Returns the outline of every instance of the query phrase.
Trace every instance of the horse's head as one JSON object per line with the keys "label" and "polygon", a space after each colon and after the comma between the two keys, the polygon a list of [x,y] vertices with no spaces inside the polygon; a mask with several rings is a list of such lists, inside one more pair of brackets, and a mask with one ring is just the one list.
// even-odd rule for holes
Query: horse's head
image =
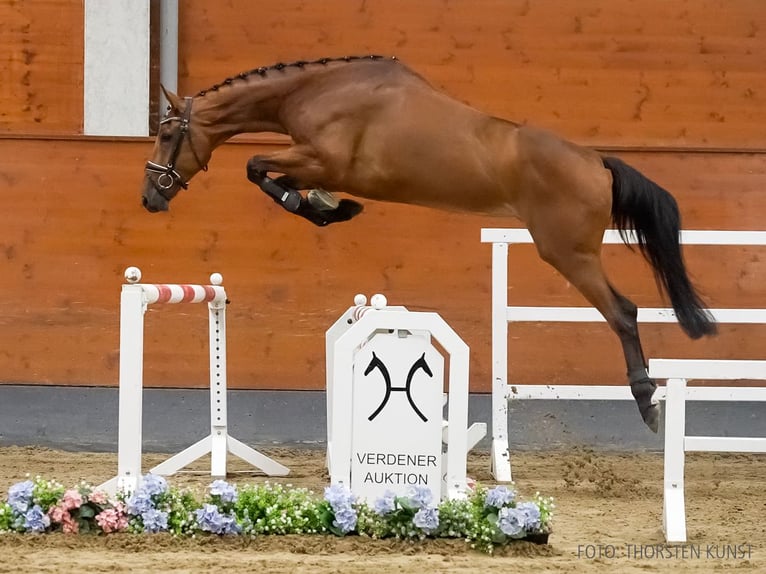
{"label": "horse's head", "polygon": [[207,170],[207,164],[212,152],[210,144],[201,129],[195,129],[192,112],[192,97],[182,99],[162,87],[169,104],[167,115],[161,121],[151,158],[146,164],[142,200],[144,206],[149,212],[166,211],[170,200],[176,195],[181,188],[186,189],[191,178],[201,170]]}

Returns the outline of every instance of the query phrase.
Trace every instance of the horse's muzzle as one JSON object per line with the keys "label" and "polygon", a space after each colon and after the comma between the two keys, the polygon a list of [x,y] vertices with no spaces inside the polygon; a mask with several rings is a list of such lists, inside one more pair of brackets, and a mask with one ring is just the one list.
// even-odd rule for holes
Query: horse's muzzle
{"label": "horse's muzzle", "polygon": [[161,211],[168,211],[169,207],[169,203],[167,199],[155,189],[151,183],[146,187],[142,196],[142,206],[150,212],[155,213]]}

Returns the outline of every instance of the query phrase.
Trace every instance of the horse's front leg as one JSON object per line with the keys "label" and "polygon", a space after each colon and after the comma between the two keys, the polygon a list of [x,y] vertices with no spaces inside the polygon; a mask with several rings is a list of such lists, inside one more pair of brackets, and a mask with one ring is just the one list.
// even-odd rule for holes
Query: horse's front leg
{"label": "horse's front leg", "polygon": [[288,211],[295,213],[299,208],[303,198],[297,189],[298,181],[289,176],[284,176],[274,179],[268,176],[269,169],[267,164],[261,156],[255,156],[248,161],[247,168],[247,176],[249,180],[257,185],[276,202]]}
{"label": "horse's front leg", "polygon": [[[285,150],[265,156],[255,156],[247,162],[247,176],[250,181],[256,184],[277,203],[287,210],[308,220],[318,226],[325,226],[331,223],[349,220],[361,212],[364,206],[354,201],[345,199],[338,201],[332,194],[321,189],[312,189],[305,197],[298,191],[311,186],[303,182],[321,182],[325,171],[312,154],[308,153],[304,146],[294,146]],[[268,172],[278,172],[286,175],[274,179],[268,176]]]}

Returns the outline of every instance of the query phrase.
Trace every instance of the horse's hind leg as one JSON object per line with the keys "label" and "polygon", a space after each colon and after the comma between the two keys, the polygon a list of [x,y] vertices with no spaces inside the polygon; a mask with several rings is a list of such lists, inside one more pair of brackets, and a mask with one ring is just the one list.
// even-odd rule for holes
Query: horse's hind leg
{"label": "horse's hind leg", "polygon": [[625,324],[625,332],[616,331],[622,344],[628,370],[627,374],[633,395],[644,421],[654,432],[658,432],[660,411],[659,402],[655,399],[656,383],[648,375],[645,358],[643,352],[638,331],[637,314],[637,306],[610,286],[612,292],[616,298],[625,316],[630,318],[629,322]]}
{"label": "horse's hind leg", "polygon": [[659,405],[654,399],[656,384],[647,375],[646,364],[639,336],[637,318],[637,307],[610,285],[604,273],[600,257],[602,230],[587,239],[576,237],[577,233],[570,234],[566,225],[546,225],[544,229],[529,227],[541,257],[553,266],[578,289],[593,306],[599,310],[620,340],[623,350],[631,389],[644,422],[656,433],[659,423]]}
{"label": "horse's hind leg", "polygon": [[[362,211],[362,205],[354,201],[345,199],[338,201],[329,193],[318,190],[311,190],[307,197],[303,197],[298,190],[314,185],[319,187],[326,176],[324,168],[308,146],[293,146],[287,149],[267,155],[251,157],[247,165],[247,176],[250,181],[256,184],[277,203],[287,210],[306,219],[319,226],[324,226],[332,223],[349,220]],[[267,172],[276,172],[285,174],[277,179],[271,179]]]}

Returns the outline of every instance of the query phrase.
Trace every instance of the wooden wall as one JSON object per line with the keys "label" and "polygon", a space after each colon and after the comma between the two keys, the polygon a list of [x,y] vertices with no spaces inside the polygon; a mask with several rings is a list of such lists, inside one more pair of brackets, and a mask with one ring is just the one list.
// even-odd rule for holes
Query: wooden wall
{"label": "wooden wall", "polygon": [[4,61],[0,69],[0,134],[73,134],[82,131],[83,52],[84,48],[82,0],[46,0],[24,1],[2,0],[0,4],[0,52]]}
{"label": "wooden wall", "polygon": [[[479,242],[480,227],[517,226],[516,222],[367,201],[365,214],[347,224],[318,229],[283,212],[244,179],[246,158],[280,143],[251,136],[217,150],[209,169],[174,201],[171,213],[151,215],[141,209],[139,188],[151,141],[82,138],[82,7],[80,2],[0,2],[5,59],[0,97],[0,383],[115,385],[117,380],[119,291],[125,266],[139,265],[147,282],[204,282],[212,271],[222,272],[232,303],[228,308],[230,385],[237,388],[323,389],[324,385],[324,332],[358,293],[384,292],[392,303],[439,312],[472,347],[472,391],[490,390],[490,247]],[[447,92],[493,114],[548,127],[577,142],[611,150],[671,190],[680,202],[686,228],[762,229],[766,207],[766,13],[759,0],[710,1],[610,0],[520,2],[499,0],[275,2],[235,0],[224,3],[181,0],[180,91],[189,95],[237,72],[280,61],[360,53],[395,54]],[[605,326],[557,326],[548,324],[515,327],[510,339],[512,382],[622,384],[624,368],[618,343]],[[206,386],[206,313],[200,306],[152,308],[146,318],[146,384],[153,386]],[[764,306],[766,255],[761,248],[697,248],[687,250],[688,264],[712,306]],[[642,327],[645,349],[650,356],[762,357],[765,327],[725,328],[717,339],[692,343],[674,326]],[[563,279],[538,260],[532,248],[517,248],[512,256],[509,299],[520,304],[583,304]],[[638,256],[619,246],[605,249],[606,265],[617,286],[642,306],[662,305],[648,268]]]}
{"label": "wooden wall", "polygon": [[548,127],[580,143],[590,145],[766,148],[766,73],[766,12],[762,0],[575,0],[419,0],[370,0],[323,2],[284,0],[259,11],[250,0],[230,0],[226,8],[207,6],[198,1],[182,1],[182,88],[191,94],[221,80],[229,74],[261,65],[316,56],[364,53],[395,54],[451,94],[493,114]]}

